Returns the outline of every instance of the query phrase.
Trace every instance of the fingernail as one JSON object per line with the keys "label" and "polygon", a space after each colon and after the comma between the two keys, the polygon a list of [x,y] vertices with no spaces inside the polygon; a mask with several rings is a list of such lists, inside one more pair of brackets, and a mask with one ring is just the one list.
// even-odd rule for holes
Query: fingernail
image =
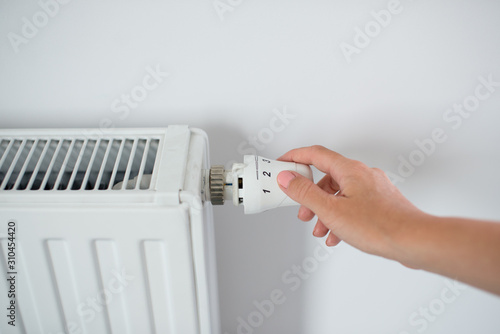
{"label": "fingernail", "polygon": [[277,180],[280,185],[286,189],[288,188],[289,184],[293,178],[294,179],[296,177],[294,174],[289,171],[283,171],[278,174]]}

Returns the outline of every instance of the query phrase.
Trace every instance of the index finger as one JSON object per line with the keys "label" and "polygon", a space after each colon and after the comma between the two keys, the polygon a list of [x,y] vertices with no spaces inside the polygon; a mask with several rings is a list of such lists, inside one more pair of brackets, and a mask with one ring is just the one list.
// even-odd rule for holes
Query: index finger
{"label": "index finger", "polygon": [[291,161],[303,164],[312,165],[321,171],[332,176],[335,181],[339,182],[339,180],[344,174],[350,170],[349,165],[353,160],[349,159],[338,153],[319,145],[314,145],[314,146],[292,149],[277,159],[283,161]]}

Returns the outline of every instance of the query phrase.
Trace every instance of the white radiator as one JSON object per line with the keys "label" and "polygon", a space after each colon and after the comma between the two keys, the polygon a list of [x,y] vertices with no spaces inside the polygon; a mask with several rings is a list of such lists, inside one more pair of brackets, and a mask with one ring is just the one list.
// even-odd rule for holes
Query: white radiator
{"label": "white radiator", "polygon": [[200,130],[181,126],[171,126],[164,129],[124,129],[106,130],[105,134],[98,135],[91,131],[61,129],[47,130],[0,130],[0,229],[2,264],[0,284],[1,306],[0,333],[58,334],[141,333],[220,334],[218,308],[212,209],[210,202],[202,200],[202,171],[209,168],[207,135]]}

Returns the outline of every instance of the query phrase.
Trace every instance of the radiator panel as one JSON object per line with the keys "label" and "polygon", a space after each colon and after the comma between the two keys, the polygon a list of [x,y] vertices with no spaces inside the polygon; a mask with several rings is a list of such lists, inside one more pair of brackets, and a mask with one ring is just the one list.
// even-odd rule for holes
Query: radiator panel
{"label": "radiator panel", "polygon": [[[18,253],[17,261],[30,271],[18,267],[18,279],[16,289],[19,295],[19,308],[26,330],[15,333],[39,333],[32,324],[36,318],[42,320],[42,333],[63,333],[69,328],[81,328],[83,333],[197,333],[198,315],[196,311],[195,279],[193,269],[188,212],[179,208],[147,210],[121,209],[122,213],[117,215],[116,210],[83,210],[74,208],[75,218],[72,222],[53,210],[39,210],[36,215],[3,210],[1,217],[15,217],[19,247],[22,251],[22,259]],[[6,276],[6,269],[3,265],[2,272]],[[2,245],[7,241],[3,236]],[[6,247],[2,247],[3,257]]]}

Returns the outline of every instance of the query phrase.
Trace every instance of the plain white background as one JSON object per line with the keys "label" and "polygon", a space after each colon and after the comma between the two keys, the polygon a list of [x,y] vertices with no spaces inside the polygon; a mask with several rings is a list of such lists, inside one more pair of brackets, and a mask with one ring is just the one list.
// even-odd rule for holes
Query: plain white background
{"label": "plain white background", "polygon": [[[158,1],[75,0],[49,9],[53,15],[43,17],[41,5],[34,1],[0,1],[0,127],[98,127],[104,124],[120,127],[141,127],[186,124],[204,129],[209,135],[212,164],[242,160],[243,150],[255,149],[259,154],[273,159],[295,147],[320,144],[391,173],[397,173],[401,158],[408,159],[417,148],[415,141],[429,138],[433,130],[441,127],[447,136],[398,187],[418,206],[429,213],[500,220],[500,86],[454,129],[443,117],[454,104],[460,104],[475,93],[481,75],[500,82],[500,4],[495,1],[401,0],[398,13],[378,32],[372,13],[388,8],[388,1],[221,1],[226,11],[218,12],[213,1]],[[215,210],[222,332],[238,333],[239,316],[247,322],[249,315],[255,326],[240,333],[498,333],[500,329],[500,298],[470,287],[459,290],[452,303],[443,302],[454,296],[443,277],[409,269],[393,262],[362,253],[343,243],[326,259],[317,265],[311,259],[319,243],[311,234],[314,223],[302,223],[296,217],[296,208],[285,208],[257,215],[243,216],[242,209],[226,205]],[[356,31],[367,26],[373,29],[369,44],[357,51],[349,63],[341,50],[342,42],[355,46]],[[272,290],[280,289],[285,299],[268,317],[257,315],[255,303],[269,298]],[[148,68],[170,73],[156,88],[138,96]],[[293,115],[286,126],[272,129],[276,110]],[[120,110],[122,94],[136,93],[136,105]],[[305,264],[310,272],[301,278],[289,270]],[[40,25],[30,31],[26,21]],[[257,137],[258,143],[252,145],[247,137]]]}

